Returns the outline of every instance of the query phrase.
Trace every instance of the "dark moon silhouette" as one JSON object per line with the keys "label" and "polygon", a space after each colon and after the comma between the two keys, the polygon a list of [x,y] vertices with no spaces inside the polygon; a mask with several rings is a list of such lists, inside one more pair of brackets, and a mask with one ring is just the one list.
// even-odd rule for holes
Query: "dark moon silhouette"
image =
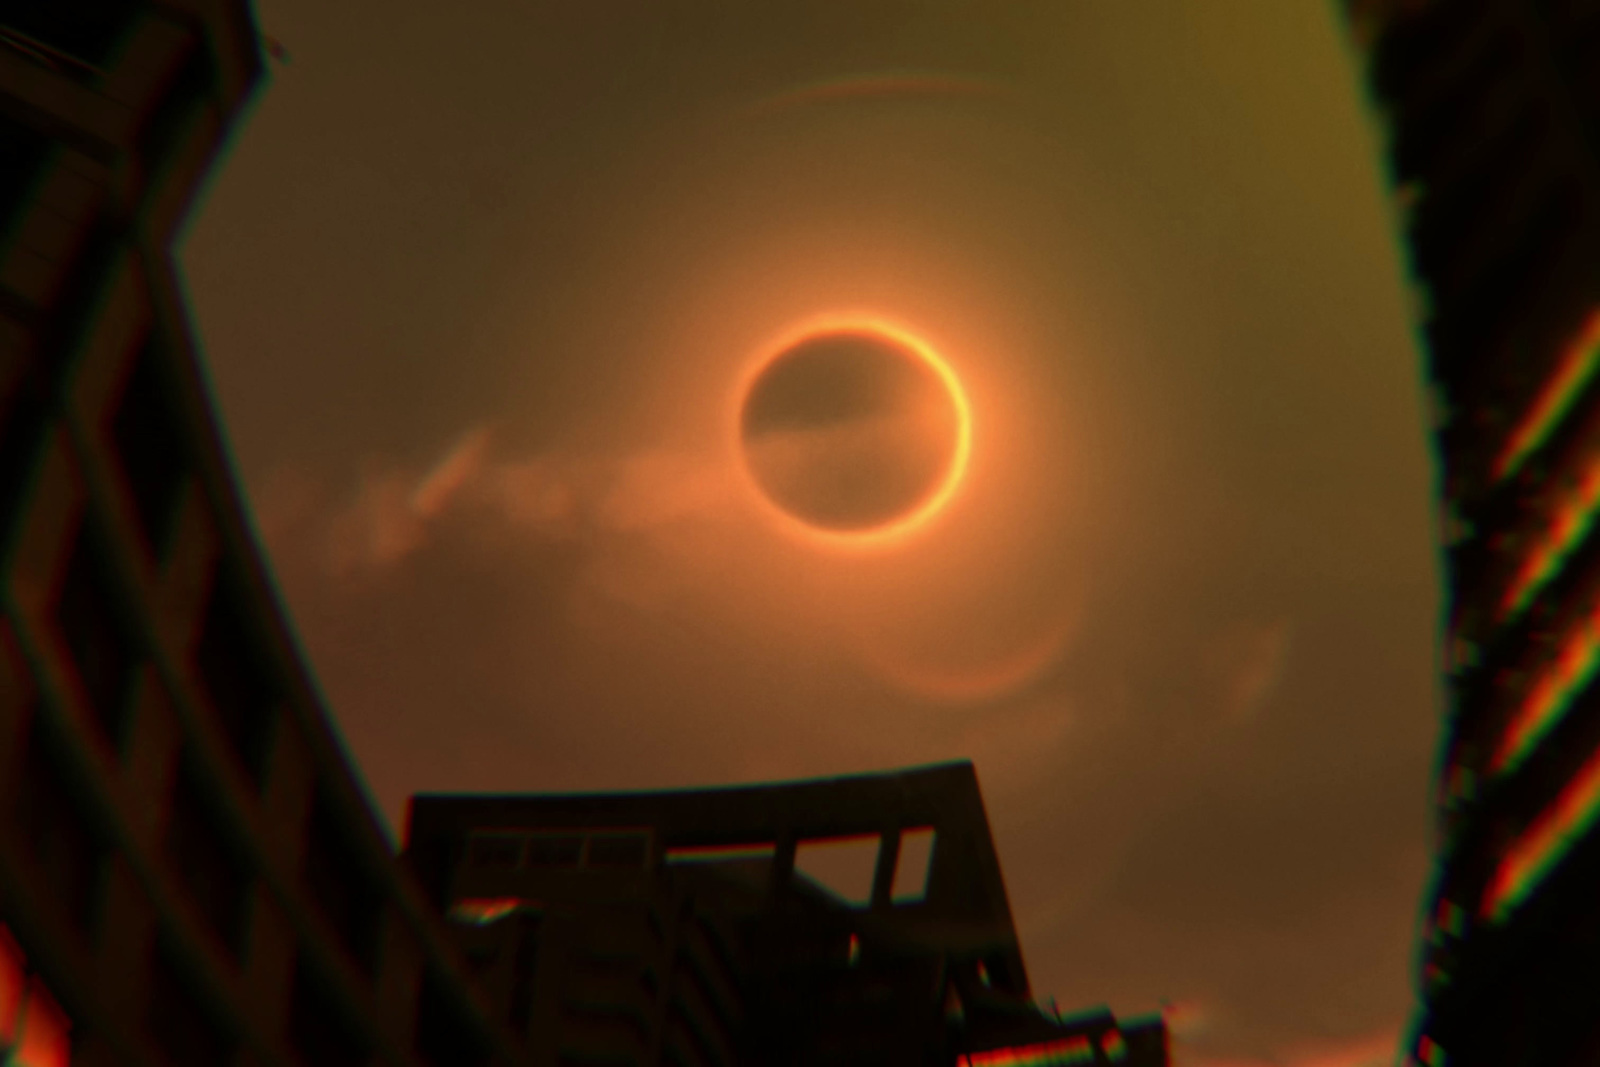
{"label": "dark moon silhouette", "polygon": [[894,339],[862,329],[814,334],[777,353],[756,376],[744,398],[740,413],[740,432],[746,462],[757,485],[783,511],[820,530],[845,533],[866,532],[904,518],[930,497],[948,476],[957,453],[961,416],[949,387],[927,360]]}

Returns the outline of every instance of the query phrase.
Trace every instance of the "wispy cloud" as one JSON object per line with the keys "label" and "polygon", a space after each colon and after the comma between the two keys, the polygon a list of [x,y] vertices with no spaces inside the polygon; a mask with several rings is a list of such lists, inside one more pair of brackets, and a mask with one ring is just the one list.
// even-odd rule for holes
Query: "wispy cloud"
{"label": "wispy cloud", "polygon": [[413,513],[423,519],[435,517],[447,507],[463,487],[478,476],[483,469],[490,441],[490,433],[487,427],[481,426],[469,430],[417,483],[408,502]]}
{"label": "wispy cloud", "polygon": [[609,483],[599,504],[599,517],[606,528],[623,531],[647,529],[708,515],[728,501],[733,480],[720,466],[686,455],[662,451],[649,451],[621,458],[610,472]]}
{"label": "wispy cloud", "polygon": [[1221,633],[1206,651],[1206,669],[1214,683],[1223,721],[1230,723],[1242,723],[1251,720],[1261,712],[1287,672],[1294,624],[1286,617],[1267,622],[1237,624]]}
{"label": "wispy cloud", "polygon": [[258,505],[258,520],[269,544],[278,549],[296,537],[310,543],[291,547],[311,549],[329,575],[343,577],[392,571],[429,543],[443,523],[462,517],[550,542],[570,542],[586,533],[598,537],[636,535],[711,515],[728,503],[732,481],[713,459],[658,449],[614,456],[496,455],[490,428],[480,424],[465,431],[429,465],[420,468],[393,462],[371,462],[340,497],[306,472],[276,471]]}

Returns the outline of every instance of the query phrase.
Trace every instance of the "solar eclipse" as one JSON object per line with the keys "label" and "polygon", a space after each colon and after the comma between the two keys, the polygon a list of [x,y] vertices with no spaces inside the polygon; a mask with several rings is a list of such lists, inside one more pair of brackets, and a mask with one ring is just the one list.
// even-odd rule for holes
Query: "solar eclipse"
{"label": "solar eclipse", "polygon": [[837,547],[867,547],[894,543],[924,526],[949,503],[964,476],[971,447],[971,415],[966,395],[952,368],[929,343],[906,328],[874,316],[842,316],[815,320],[794,329],[759,354],[737,394],[737,446],[741,466],[770,515],[791,531]]}

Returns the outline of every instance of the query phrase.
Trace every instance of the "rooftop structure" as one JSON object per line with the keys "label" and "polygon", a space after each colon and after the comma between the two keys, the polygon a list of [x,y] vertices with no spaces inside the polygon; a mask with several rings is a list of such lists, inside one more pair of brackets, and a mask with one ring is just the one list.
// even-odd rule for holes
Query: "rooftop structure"
{"label": "rooftop structure", "polygon": [[412,799],[406,858],[434,905],[457,922],[458,941],[499,997],[496,1010],[507,1020],[542,1022],[526,1030],[539,1063],[612,1055],[640,1063],[925,1065],[1095,1062],[1166,1063],[1165,1030],[1160,1021],[1124,1029],[1106,1012],[1065,1025],[1034,1006],[974,768],[965,762],[847,778],[656,793],[419,796]]}

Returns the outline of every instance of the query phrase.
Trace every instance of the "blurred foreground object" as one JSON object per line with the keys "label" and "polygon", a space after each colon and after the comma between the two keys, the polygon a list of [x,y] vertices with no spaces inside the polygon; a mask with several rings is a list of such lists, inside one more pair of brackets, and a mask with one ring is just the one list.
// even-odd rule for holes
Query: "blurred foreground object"
{"label": "blurred foreground object", "polygon": [[1590,0],[1346,0],[1345,7],[1386,143],[1396,222],[1409,254],[1436,443],[1447,605],[1444,641],[1448,697],[1437,780],[1438,840],[1420,967],[1422,1005],[1406,1050],[1413,1062],[1432,1065],[1588,1064],[1600,1058],[1600,686],[1600,544],[1593,519],[1600,504],[1600,55],[1600,5]]}

